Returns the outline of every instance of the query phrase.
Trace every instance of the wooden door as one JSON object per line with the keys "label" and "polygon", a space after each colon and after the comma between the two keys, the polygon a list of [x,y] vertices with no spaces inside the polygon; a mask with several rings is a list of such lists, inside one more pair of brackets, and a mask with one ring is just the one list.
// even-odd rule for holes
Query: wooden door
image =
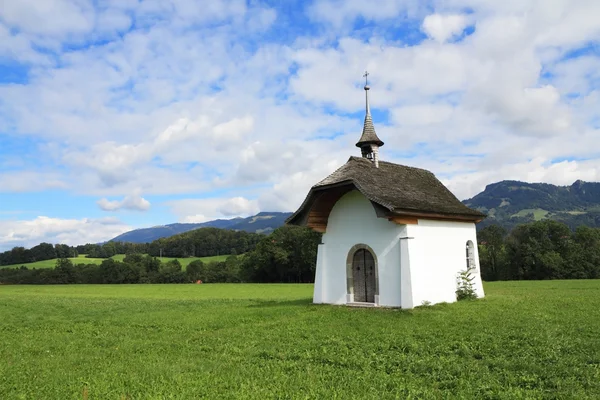
{"label": "wooden door", "polygon": [[363,249],[358,249],[353,257],[353,278],[354,300],[356,302],[367,302],[374,303],[374,298],[376,290],[376,286],[375,265],[374,258],[370,251]]}

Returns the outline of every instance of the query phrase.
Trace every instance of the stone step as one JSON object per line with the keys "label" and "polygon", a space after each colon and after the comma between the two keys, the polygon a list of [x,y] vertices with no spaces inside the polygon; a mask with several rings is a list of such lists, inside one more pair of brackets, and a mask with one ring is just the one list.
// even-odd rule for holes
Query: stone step
{"label": "stone step", "polygon": [[352,307],[376,307],[376,304],[374,303],[362,302],[351,302],[353,303],[348,303],[345,305]]}

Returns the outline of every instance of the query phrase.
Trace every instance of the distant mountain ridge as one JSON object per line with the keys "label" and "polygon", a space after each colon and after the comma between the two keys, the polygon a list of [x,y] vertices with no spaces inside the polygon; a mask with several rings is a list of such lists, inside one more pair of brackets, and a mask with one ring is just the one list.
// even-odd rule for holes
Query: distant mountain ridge
{"label": "distant mountain ridge", "polygon": [[255,233],[269,233],[275,229],[283,225],[285,221],[292,213],[287,212],[262,212],[247,218],[220,219],[199,223],[176,223],[133,230],[122,234],[110,240],[116,242],[149,243],[155,240],[168,237],[196,229],[207,227],[211,227],[223,229],[243,231]]}
{"label": "distant mountain ridge", "polygon": [[571,186],[560,186],[544,183],[530,183],[508,180],[487,185],[484,191],[469,199],[462,201],[466,205],[485,213],[489,216],[477,226],[480,228],[492,224],[498,224],[509,230],[518,224],[544,219],[551,219],[565,223],[573,229],[581,225],[600,227],[600,183],[577,180]]}
{"label": "distant mountain ridge", "polygon": [[[600,182],[586,182],[578,180],[569,186],[560,186],[544,183],[529,183],[518,181],[506,180],[487,185],[484,191],[469,199],[462,201],[466,205],[485,213],[489,216],[477,225],[478,229],[493,224],[498,224],[509,230],[519,224],[547,218],[563,222],[573,229],[581,225],[600,227]],[[245,218],[219,219],[202,223],[177,223],[133,230],[120,235],[110,240],[137,243],[149,243],[155,240],[205,227],[209,227],[258,233],[268,233],[281,226],[292,212],[262,212],[256,215]]]}

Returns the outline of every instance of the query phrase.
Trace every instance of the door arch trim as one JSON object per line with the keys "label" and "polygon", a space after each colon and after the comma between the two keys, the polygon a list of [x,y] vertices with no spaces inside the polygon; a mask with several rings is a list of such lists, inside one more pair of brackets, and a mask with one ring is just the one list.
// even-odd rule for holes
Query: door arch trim
{"label": "door arch trim", "polygon": [[359,250],[363,249],[369,251],[373,257],[375,266],[375,304],[379,304],[379,284],[378,261],[377,256],[375,252],[370,246],[360,243],[362,244],[357,244],[351,247],[347,254],[346,272],[347,294],[346,298],[348,303],[354,302],[354,289],[353,266],[353,262],[354,254]]}

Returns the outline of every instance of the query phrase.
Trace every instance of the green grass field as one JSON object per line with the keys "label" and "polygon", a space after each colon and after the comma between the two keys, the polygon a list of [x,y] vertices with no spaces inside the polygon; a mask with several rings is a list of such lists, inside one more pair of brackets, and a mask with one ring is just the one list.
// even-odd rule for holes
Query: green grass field
{"label": "green grass field", "polygon": [[252,399],[291,398],[340,399],[596,399],[600,398],[600,281],[547,281],[539,282],[505,282],[485,284],[486,299],[407,310],[352,308],[311,304],[312,285],[207,284],[197,285],[0,286],[0,399],[144,399],[239,398]]}
{"label": "green grass field", "polygon": [[[221,256],[198,257],[179,258],[175,257],[161,257],[162,262],[167,262],[171,260],[178,259],[182,265],[184,269],[192,262],[196,260],[201,260],[204,262],[221,261],[225,261],[229,255],[219,255]],[[54,268],[56,264],[56,258],[51,260],[47,260],[30,263],[0,266],[0,268],[18,268],[24,265],[30,269],[34,268],[38,269],[47,268]],[[86,258],[84,254],[77,257],[69,259],[75,264],[83,263],[88,264],[101,264],[104,259],[100,258]],[[126,255],[120,254],[110,257],[121,262]]]}

